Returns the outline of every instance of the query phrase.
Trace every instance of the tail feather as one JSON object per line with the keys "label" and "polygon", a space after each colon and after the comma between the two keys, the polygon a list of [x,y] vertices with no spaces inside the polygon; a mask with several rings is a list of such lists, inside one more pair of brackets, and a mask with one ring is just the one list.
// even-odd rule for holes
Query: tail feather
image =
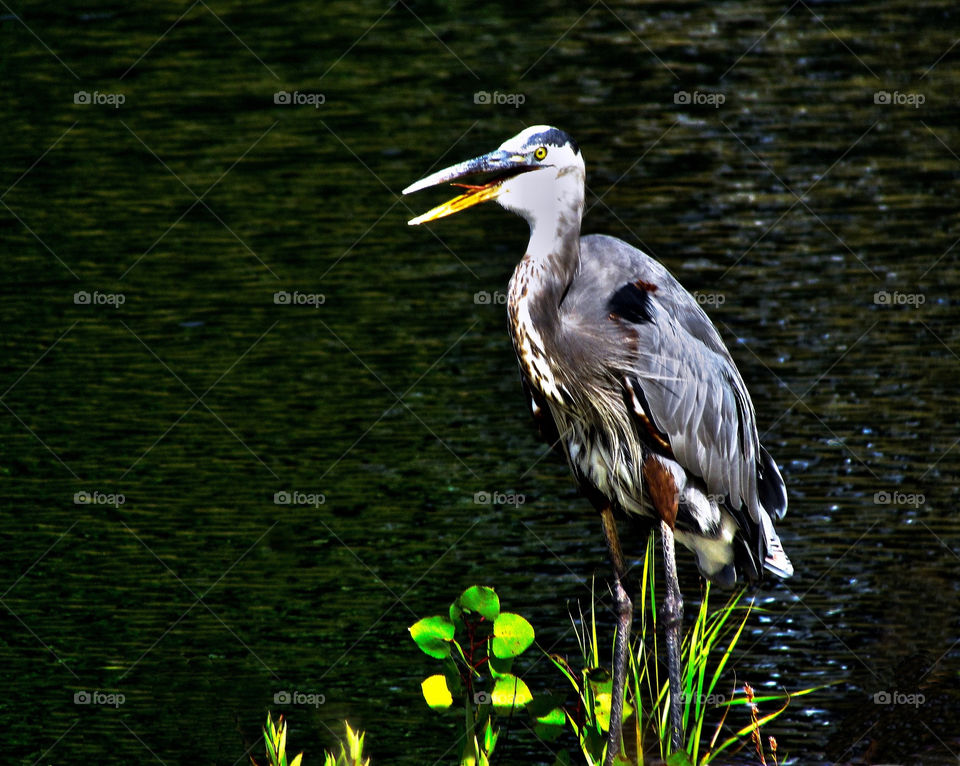
{"label": "tail feather", "polygon": [[764,512],[761,518],[761,531],[765,539],[766,549],[763,565],[766,570],[782,578],[787,578],[792,576],[794,572],[793,566],[787,555],[768,515]]}
{"label": "tail feather", "polygon": [[783,518],[787,510],[788,501],[785,484],[776,463],[767,451],[761,445],[759,459],[757,463],[757,489],[759,500],[767,512],[779,519]]}

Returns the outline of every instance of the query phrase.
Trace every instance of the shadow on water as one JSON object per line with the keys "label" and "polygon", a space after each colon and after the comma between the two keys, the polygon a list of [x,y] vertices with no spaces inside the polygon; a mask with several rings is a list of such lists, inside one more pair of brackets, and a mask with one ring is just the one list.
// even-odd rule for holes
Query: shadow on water
{"label": "shadow on water", "polygon": [[[0,699],[10,762],[240,762],[282,690],[324,695],[324,705],[288,708],[294,742],[315,761],[346,719],[366,729],[375,763],[444,762],[455,723],[430,715],[418,692],[424,668],[405,628],[475,582],[490,583],[537,627],[542,646],[575,653],[565,609],[609,575],[598,525],[556,456],[545,457],[527,417],[506,332],[502,294],[527,235],[523,222],[493,208],[411,231],[404,222],[431,202],[398,198],[397,191],[432,168],[485,151],[531,123],[560,124],[578,139],[589,167],[586,230],[615,234],[657,256],[705,301],[752,391],[765,443],[784,468],[792,510],[779,527],[798,574],[757,594],[769,612],[754,621],[736,672],[759,689],[837,684],[794,703],[769,731],[798,763],[955,763],[960,747],[956,682],[960,647],[957,394],[958,82],[957,10],[950,2],[777,4],[764,1],[507,6],[440,3],[217,3],[171,6],[11,4],[0,18],[2,102],[3,372],[2,652],[7,689]],[[538,762],[545,750],[514,729],[503,762]],[[476,504],[481,491],[524,494],[520,508]],[[82,691],[124,695],[123,704],[74,704]],[[478,91],[523,97],[522,105],[475,103]],[[699,592],[689,559],[682,557],[689,608]],[[314,495],[312,504],[275,503],[278,491]],[[278,91],[324,96],[296,103],[275,103]]]}

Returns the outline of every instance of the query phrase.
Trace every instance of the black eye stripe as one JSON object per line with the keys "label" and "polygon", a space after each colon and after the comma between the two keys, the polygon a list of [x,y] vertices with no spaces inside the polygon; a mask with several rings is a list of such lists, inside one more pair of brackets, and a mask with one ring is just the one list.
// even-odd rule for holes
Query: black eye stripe
{"label": "black eye stripe", "polygon": [[530,138],[532,144],[535,139],[537,146],[544,146],[548,147],[552,146],[559,147],[568,146],[573,150],[574,154],[578,154],[580,150],[575,140],[563,131],[556,128],[551,129],[540,133]]}

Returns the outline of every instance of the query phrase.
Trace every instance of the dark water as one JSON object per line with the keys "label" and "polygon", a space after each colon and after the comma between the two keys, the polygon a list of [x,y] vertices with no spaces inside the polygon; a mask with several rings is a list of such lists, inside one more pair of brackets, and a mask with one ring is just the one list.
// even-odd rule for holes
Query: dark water
{"label": "dark water", "polygon": [[[759,688],[835,685],[797,701],[768,729],[797,763],[956,763],[960,749],[960,523],[957,518],[959,333],[957,326],[960,148],[960,24],[954,3],[722,3],[462,4],[423,1],[392,3],[10,4],[0,9],[2,109],[3,372],[0,654],[6,763],[241,763],[268,709],[287,711],[295,744],[315,764],[345,718],[366,729],[375,763],[447,763],[457,717],[440,720],[424,707],[418,681],[433,669],[409,641],[405,628],[475,582],[496,585],[505,604],[532,619],[544,648],[575,654],[566,608],[609,574],[598,523],[528,424],[499,300],[526,238],[525,224],[492,207],[415,230],[404,223],[440,197],[398,198],[398,190],[430,169],[486,151],[531,123],[556,123],[578,138],[588,164],[587,230],[616,234],[654,254],[704,298],[751,388],[765,440],[789,482],[791,511],[779,528],[798,575],[758,594],[770,613],[753,621],[736,672]],[[548,757],[524,730],[514,730],[500,762],[533,762]],[[323,706],[279,708],[273,695],[283,689],[325,695]],[[524,494],[520,508],[475,504],[478,491]],[[319,507],[275,504],[280,490],[324,495]],[[477,91],[524,96],[522,106],[474,103]],[[125,695],[123,705],[73,703],[83,691]],[[75,504],[77,492],[123,495],[123,504]],[[684,586],[691,609],[699,588],[684,554]],[[274,104],[280,90],[310,95],[315,103]],[[274,303],[279,290],[315,304]]]}

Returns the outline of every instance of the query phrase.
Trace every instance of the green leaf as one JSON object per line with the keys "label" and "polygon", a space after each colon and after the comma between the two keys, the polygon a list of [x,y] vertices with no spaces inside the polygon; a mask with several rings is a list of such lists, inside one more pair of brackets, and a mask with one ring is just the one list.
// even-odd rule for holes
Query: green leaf
{"label": "green leaf", "polygon": [[484,751],[488,756],[493,753],[499,734],[499,730],[494,730],[493,726],[492,719],[488,717],[484,732]]}
{"label": "green leaf", "polygon": [[286,743],[287,727],[285,723],[281,724],[279,740],[277,747],[277,753],[280,754],[282,760],[285,766],[286,766],[286,756],[285,751]]}
{"label": "green leaf", "polygon": [[488,664],[489,670],[491,675],[494,679],[502,677],[511,672],[513,663],[513,658],[501,658],[490,656]]}
{"label": "green leaf", "polygon": [[566,715],[562,708],[556,707],[543,714],[536,716],[535,719],[537,723],[552,726],[564,726],[566,722]]}
{"label": "green leaf", "polygon": [[466,627],[463,618],[463,611],[459,604],[459,599],[451,603],[448,611],[450,619],[454,626],[456,632],[460,632],[464,631]]}
{"label": "green leaf", "polygon": [[270,741],[272,742],[276,735],[274,725],[270,713],[268,712],[266,725],[265,730],[265,734],[269,735],[271,739]]}
{"label": "green leaf", "polygon": [[459,670],[452,656],[443,660],[443,673],[446,678],[448,688],[451,692],[459,697],[463,692],[463,682],[461,678]]}
{"label": "green leaf", "polygon": [[[588,670],[587,680],[594,697],[594,711],[597,723],[604,732],[609,731],[613,681],[612,676],[604,669],[597,669]],[[624,700],[622,718],[627,719],[633,713],[633,709],[629,702]]]}
{"label": "green leaf", "polygon": [[452,704],[452,696],[447,684],[445,676],[441,674],[437,674],[429,677],[422,682],[421,686],[423,695],[427,703],[431,708],[436,710],[449,708]]}
{"label": "green leaf", "polygon": [[459,606],[465,611],[476,612],[489,621],[496,620],[500,614],[500,605],[499,598],[492,588],[484,586],[472,586],[462,593],[458,600]]}
{"label": "green leaf", "polygon": [[445,616],[434,616],[422,619],[409,628],[412,637],[423,652],[432,657],[439,659],[443,659],[449,656],[451,652],[451,647],[449,642],[453,640],[454,630],[453,623]]}
{"label": "green leaf", "polygon": [[592,724],[586,727],[582,732],[581,737],[581,747],[584,754],[589,754],[592,759],[591,763],[600,764],[602,761],[601,755],[608,739],[606,733],[598,731]]}
{"label": "green leaf", "polygon": [[667,757],[666,762],[666,766],[693,766],[688,754],[682,750],[674,753]]}
{"label": "green leaf", "polygon": [[512,709],[525,707],[533,699],[528,687],[523,680],[516,676],[508,674],[496,680],[491,696],[492,703],[497,712],[502,713],[510,712]]}
{"label": "green leaf", "polygon": [[595,719],[600,728],[604,732],[609,732],[612,695],[610,691],[594,694],[594,713]]}
{"label": "green leaf", "polygon": [[565,712],[559,707],[555,707],[543,713],[533,716],[534,724],[534,731],[537,736],[546,741],[550,741],[559,737],[564,730],[567,721]]}
{"label": "green leaf", "polygon": [[493,655],[500,658],[510,658],[518,656],[531,645],[535,637],[534,629],[526,619],[516,614],[506,612],[499,614],[494,623]]}

